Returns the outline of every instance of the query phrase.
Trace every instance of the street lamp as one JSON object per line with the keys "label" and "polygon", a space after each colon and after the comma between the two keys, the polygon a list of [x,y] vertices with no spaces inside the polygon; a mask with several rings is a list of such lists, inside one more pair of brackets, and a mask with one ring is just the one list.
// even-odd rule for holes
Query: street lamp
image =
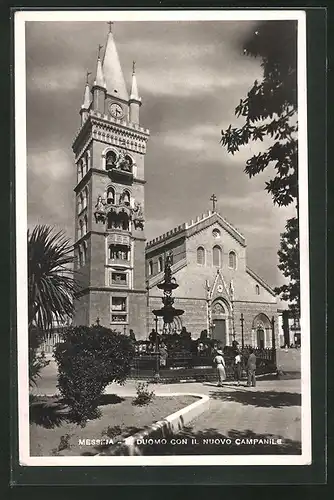
{"label": "street lamp", "polygon": [[158,380],[160,377],[159,369],[160,367],[159,359],[158,340],[158,318],[159,317],[155,316],[155,329],[156,333],[155,342],[156,360],[156,372],[155,376]]}
{"label": "street lamp", "polygon": [[244,349],[244,317],[242,312],[241,314],[240,320],[241,326],[241,337],[242,349]]}

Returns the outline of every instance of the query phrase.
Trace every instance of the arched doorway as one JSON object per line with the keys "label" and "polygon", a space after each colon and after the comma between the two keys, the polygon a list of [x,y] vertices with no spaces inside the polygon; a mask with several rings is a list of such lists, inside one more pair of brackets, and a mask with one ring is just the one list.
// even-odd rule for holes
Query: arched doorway
{"label": "arched doorway", "polygon": [[265,331],[262,326],[259,325],[257,328],[256,334],[257,340],[257,347],[261,348],[262,350],[265,346]]}
{"label": "arched doorway", "polygon": [[211,310],[212,324],[212,338],[220,342],[223,347],[229,344],[229,307],[227,303],[222,299],[216,299],[212,304]]}
{"label": "arched doorway", "polygon": [[272,347],[271,323],[268,317],[265,314],[261,313],[254,317],[252,325],[252,345],[261,349],[266,348]]}

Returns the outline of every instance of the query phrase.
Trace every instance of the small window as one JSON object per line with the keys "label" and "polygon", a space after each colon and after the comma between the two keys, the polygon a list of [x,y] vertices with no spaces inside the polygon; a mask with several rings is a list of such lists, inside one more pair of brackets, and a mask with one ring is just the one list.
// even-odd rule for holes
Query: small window
{"label": "small window", "polygon": [[162,272],[163,270],[163,258],[161,257],[159,257],[158,262],[158,266],[159,272]]}
{"label": "small window", "polygon": [[148,266],[149,275],[152,275],[153,273],[153,262],[151,261],[149,261]]}
{"label": "small window", "polygon": [[260,295],[260,289],[259,285],[256,285],[255,287],[256,295]]}
{"label": "small window", "polygon": [[197,263],[201,265],[204,265],[205,263],[205,251],[203,247],[198,247],[197,252]]}
{"label": "small window", "polygon": [[109,247],[109,259],[112,260],[121,260],[128,261],[129,259],[130,252],[129,251],[129,247],[125,245],[117,244],[111,244]]}
{"label": "small window", "polygon": [[127,285],[127,273],[121,272],[112,272],[111,275],[111,284],[114,285],[124,286]]}
{"label": "small window", "polygon": [[221,248],[218,246],[214,246],[213,249],[213,266],[219,267],[221,266],[222,256],[221,257],[222,252]]}
{"label": "small window", "polygon": [[236,255],[234,251],[231,251],[229,254],[229,267],[232,269],[236,269]]}
{"label": "small window", "polygon": [[122,312],[126,312],[126,297],[112,297],[112,311]]}

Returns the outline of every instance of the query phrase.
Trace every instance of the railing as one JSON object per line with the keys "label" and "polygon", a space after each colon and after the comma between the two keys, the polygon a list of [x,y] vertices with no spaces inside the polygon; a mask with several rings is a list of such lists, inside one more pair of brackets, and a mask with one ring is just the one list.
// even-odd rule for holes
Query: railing
{"label": "railing", "polygon": [[44,336],[44,340],[41,344],[38,349],[39,352],[52,353],[55,346],[62,341],[61,335],[65,329],[65,327],[61,327],[49,332],[47,332]]}

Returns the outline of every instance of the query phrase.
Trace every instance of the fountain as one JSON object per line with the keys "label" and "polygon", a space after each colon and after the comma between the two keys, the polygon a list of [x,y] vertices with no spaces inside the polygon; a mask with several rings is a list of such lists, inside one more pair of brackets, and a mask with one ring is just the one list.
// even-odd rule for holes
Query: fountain
{"label": "fountain", "polygon": [[153,314],[155,315],[156,319],[156,325],[158,317],[162,317],[164,324],[164,332],[171,333],[171,325],[175,317],[180,316],[185,312],[181,309],[177,309],[173,307],[174,302],[174,298],[172,296],[172,292],[179,286],[176,282],[176,279],[172,277],[171,264],[172,266],[172,257],[169,253],[166,258],[165,264],[164,275],[164,281],[158,284],[157,287],[163,291],[163,299],[162,297],[163,307],[157,310],[153,310]]}

